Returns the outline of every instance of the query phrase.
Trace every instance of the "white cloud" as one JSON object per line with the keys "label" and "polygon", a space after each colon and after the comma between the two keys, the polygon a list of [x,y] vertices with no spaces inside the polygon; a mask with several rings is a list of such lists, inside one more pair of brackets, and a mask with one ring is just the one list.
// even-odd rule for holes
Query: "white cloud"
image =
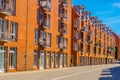
{"label": "white cloud", "polygon": [[115,7],[120,8],[120,2],[115,2],[117,3],[113,3],[112,6]]}

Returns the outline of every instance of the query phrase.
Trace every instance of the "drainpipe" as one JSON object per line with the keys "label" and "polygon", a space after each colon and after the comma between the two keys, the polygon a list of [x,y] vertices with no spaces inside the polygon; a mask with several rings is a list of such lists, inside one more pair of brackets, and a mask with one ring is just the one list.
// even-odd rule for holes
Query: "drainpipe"
{"label": "drainpipe", "polygon": [[27,48],[28,42],[27,44],[28,32],[28,0],[25,1],[27,1],[26,4],[26,39],[25,43],[26,45],[25,56],[24,55],[25,59],[25,67],[24,69],[26,72],[27,68]]}

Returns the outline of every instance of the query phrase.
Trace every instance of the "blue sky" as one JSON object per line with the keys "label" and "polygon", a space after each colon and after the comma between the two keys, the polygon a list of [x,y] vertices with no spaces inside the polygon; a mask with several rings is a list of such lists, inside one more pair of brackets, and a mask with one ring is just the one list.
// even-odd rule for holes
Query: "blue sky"
{"label": "blue sky", "polygon": [[72,0],[73,5],[77,5],[81,4],[85,6],[86,10],[90,10],[92,12],[92,16],[98,16],[98,20],[99,19],[103,21],[103,23],[107,24],[107,26],[108,26],[115,32],[119,35],[120,35],[120,0]]}

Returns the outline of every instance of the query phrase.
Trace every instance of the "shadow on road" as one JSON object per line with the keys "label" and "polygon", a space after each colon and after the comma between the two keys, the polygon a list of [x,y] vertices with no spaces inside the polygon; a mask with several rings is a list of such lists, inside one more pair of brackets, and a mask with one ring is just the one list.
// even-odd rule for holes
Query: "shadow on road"
{"label": "shadow on road", "polygon": [[99,80],[120,80],[120,67],[112,67],[114,68],[103,69],[101,73],[101,78],[100,76]]}

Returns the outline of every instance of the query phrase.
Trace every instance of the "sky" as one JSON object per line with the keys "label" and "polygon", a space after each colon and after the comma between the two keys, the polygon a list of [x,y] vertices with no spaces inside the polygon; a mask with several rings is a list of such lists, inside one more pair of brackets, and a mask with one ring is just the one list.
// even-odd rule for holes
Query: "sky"
{"label": "sky", "polygon": [[120,35],[120,0],[72,0],[72,4],[75,5],[82,5],[80,4],[84,5],[86,10],[90,10],[92,12],[91,16],[97,16],[99,20],[103,20],[101,21],[108,26],[110,26],[108,27],[114,31],[112,32],[118,33],[116,34]]}

